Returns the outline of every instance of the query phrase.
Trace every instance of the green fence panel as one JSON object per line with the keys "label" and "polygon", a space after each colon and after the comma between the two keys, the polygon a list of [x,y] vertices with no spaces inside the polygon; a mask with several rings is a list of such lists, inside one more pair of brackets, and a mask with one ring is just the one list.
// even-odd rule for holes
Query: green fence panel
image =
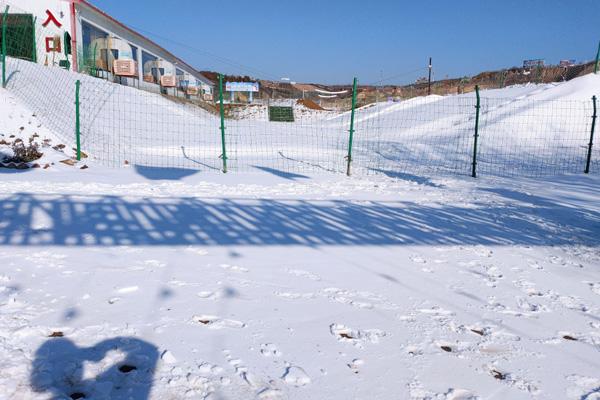
{"label": "green fence panel", "polygon": [[[0,40],[2,40],[2,32],[6,31],[6,56],[23,59],[31,61],[35,61],[35,27],[33,14],[8,14],[6,20],[6,29],[0,29]],[[0,18],[0,27],[3,23]]]}

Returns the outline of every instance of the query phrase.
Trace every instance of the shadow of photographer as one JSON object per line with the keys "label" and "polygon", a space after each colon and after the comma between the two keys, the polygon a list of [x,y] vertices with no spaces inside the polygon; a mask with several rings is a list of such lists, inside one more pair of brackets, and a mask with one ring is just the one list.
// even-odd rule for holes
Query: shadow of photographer
{"label": "shadow of photographer", "polygon": [[98,343],[90,347],[80,347],[67,338],[50,338],[36,352],[30,379],[33,390],[39,393],[51,394],[53,399],[107,399],[116,400],[120,399],[143,400],[149,399],[159,351],[156,346],[139,339],[128,337],[115,337]]}

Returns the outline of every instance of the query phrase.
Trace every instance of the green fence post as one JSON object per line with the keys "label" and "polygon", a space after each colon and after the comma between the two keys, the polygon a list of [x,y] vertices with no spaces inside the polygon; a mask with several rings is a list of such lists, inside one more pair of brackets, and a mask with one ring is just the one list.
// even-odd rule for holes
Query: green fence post
{"label": "green fence post", "polygon": [[33,30],[32,35],[32,41],[33,39],[32,48],[32,61],[37,64],[37,51],[36,32],[36,27],[37,17],[34,17],[32,29]]}
{"label": "green fence post", "polygon": [[350,123],[349,138],[348,152],[347,159],[347,176],[351,176],[352,149],[353,147],[353,138],[355,130],[354,128],[355,110],[356,106],[357,90],[358,81],[355,77],[353,83],[352,102],[351,119]]}
{"label": "green fence post", "polygon": [[586,167],[584,172],[589,175],[590,169],[593,143],[597,116],[597,100],[596,96],[592,96],[593,106],[593,111],[591,131],[590,137],[590,141],[588,147],[587,159],[586,163]]}
{"label": "green fence post", "polygon": [[479,87],[477,84],[475,87],[476,96],[477,100],[475,108],[476,108],[475,132],[474,137],[473,161],[472,162],[472,177],[475,178],[477,177],[477,150],[479,134],[479,127],[480,109],[481,107],[480,102],[480,98]]}
{"label": "green fence post", "polygon": [[80,130],[80,88],[81,84],[80,80],[77,80],[76,83],[75,104],[76,108],[76,119],[75,124],[76,142],[77,160],[80,161],[81,159],[81,153]]}
{"label": "green fence post", "polygon": [[9,6],[7,5],[4,13],[2,19],[2,41],[1,45],[2,51],[2,87],[5,88],[6,86],[6,63],[7,47],[6,43],[7,37],[6,39],[7,33],[7,19],[9,8]]}
{"label": "green fence post", "polygon": [[97,69],[96,58],[97,46],[97,42],[94,46],[93,55],[93,63],[91,71],[93,71],[93,76],[96,77],[97,77]]}
{"label": "green fence post", "polygon": [[219,92],[220,114],[221,125],[220,128],[221,132],[222,150],[223,170],[224,173],[227,173],[227,156],[226,152],[225,131],[225,120],[224,116],[223,93],[223,75],[219,73]]}
{"label": "green fence post", "polygon": [[597,74],[599,70],[600,58],[600,43],[599,41],[598,49],[595,62],[595,68],[594,73]]}

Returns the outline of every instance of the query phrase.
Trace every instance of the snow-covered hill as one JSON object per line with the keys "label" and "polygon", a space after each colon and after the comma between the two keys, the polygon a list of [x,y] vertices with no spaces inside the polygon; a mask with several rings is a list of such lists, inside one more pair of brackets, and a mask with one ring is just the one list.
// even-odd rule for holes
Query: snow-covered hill
{"label": "snow-covered hill", "polygon": [[[75,80],[81,80],[81,125],[83,149],[93,160],[108,166],[140,165],[150,167],[169,167],[219,171],[222,167],[222,144],[219,118],[198,107],[171,100],[162,96],[83,75],[10,59],[7,67],[12,72],[8,87],[11,93],[29,107],[62,142],[74,144],[75,96]],[[482,174],[539,176],[580,172],[584,166],[589,138],[592,110],[591,96],[600,92],[600,76],[587,75],[565,83],[517,86],[482,92],[479,149],[479,167]],[[384,171],[391,173],[448,172],[468,174],[471,169],[475,120],[475,94],[416,98],[398,103],[377,103],[357,110],[353,158],[355,171],[366,174]],[[269,123],[264,108],[251,107],[246,110],[238,110],[237,119],[226,121],[225,141],[230,171],[251,171],[257,168],[273,168],[293,173],[328,171],[345,172],[350,114],[298,109],[295,123]]]}

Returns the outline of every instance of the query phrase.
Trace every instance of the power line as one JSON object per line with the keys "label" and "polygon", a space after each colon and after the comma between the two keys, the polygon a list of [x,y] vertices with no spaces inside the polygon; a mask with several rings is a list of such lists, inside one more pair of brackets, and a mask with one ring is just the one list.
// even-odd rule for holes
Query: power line
{"label": "power line", "polygon": [[[205,55],[213,58],[223,64],[243,70],[252,74],[257,74],[274,81],[279,81],[280,78],[265,71],[242,64],[234,60],[226,58],[210,52],[169,38],[145,29],[130,25],[130,27],[134,29],[155,37],[162,40],[187,49],[192,52]],[[403,77],[414,74],[414,73],[427,70],[429,68],[419,68],[414,70],[400,73],[387,77],[375,82],[370,83],[370,85],[377,85],[394,79]]]}
{"label": "power line", "polygon": [[370,85],[377,85],[394,79],[403,77],[414,74],[414,73],[427,70],[429,68],[427,67],[425,68],[420,68],[410,71],[404,72],[384,78],[378,81],[370,83]]}
{"label": "power line", "polygon": [[145,33],[146,34],[153,36],[159,39],[179,46],[188,49],[189,51],[205,55],[211,57],[224,64],[228,65],[232,67],[239,68],[247,72],[254,74],[258,74],[269,78],[273,80],[280,80],[276,77],[267,72],[242,64],[234,60],[229,59],[215,54],[189,45],[163,36],[159,34],[137,27],[129,25],[131,28]]}

